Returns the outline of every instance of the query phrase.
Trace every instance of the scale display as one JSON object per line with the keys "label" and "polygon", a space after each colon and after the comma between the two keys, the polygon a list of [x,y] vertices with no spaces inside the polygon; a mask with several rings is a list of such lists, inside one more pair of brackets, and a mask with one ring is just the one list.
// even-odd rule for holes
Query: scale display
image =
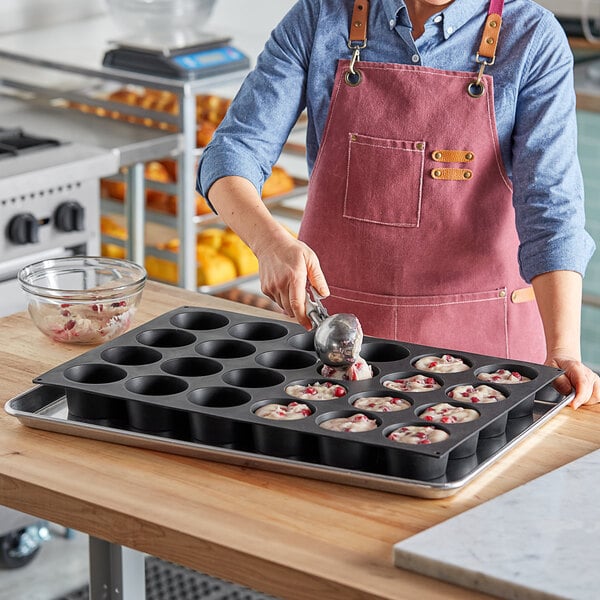
{"label": "scale display", "polygon": [[107,51],[103,60],[103,66],[164,77],[190,80],[206,77],[248,68],[250,63],[249,58],[239,50],[231,45],[204,44],[200,46],[177,49],[156,49],[123,45]]}

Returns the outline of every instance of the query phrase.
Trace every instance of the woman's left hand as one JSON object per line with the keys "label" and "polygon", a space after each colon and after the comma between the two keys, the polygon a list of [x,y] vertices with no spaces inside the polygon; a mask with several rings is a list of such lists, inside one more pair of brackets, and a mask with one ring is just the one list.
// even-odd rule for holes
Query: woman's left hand
{"label": "woman's left hand", "polygon": [[585,404],[593,404],[600,403],[600,376],[593,371],[579,360],[563,355],[548,356],[546,364],[563,370],[564,374],[557,378],[554,385],[558,392],[564,395],[570,394],[573,388],[575,391],[575,396],[569,405],[576,409]]}

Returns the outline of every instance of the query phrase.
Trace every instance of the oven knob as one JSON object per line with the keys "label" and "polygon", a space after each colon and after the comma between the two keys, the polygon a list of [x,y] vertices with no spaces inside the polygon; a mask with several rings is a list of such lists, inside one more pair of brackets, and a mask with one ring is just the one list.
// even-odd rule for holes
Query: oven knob
{"label": "oven knob", "polygon": [[8,225],[8,237],[10,241],[16,244],[23,245],[30,243],[39,243],[39,223],[32,213],[21,213],[12,218]]}
{"label": "oven knob", "polygon": [[67,201],[60,204],[56,209],[54,219],[56,228],[64,232],[80,231],[84,231],[84,207],[79,203],[75,201]]}

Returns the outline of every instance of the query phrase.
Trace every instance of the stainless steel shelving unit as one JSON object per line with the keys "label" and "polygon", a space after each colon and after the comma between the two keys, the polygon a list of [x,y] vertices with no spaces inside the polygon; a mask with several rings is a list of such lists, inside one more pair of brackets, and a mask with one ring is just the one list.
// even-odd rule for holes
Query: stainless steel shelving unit
{"label": "stainless steel shelving unit", "polygon": [[[26,31],[4,36],[0,41],[0,81],[4,87],[29,96],[38,102],[44,101],[50,104],[60,99],[116,110],[136,116],[156,117],[165,122],[172,122],[178,132],[178,142],[173,149],[178,163],[178,176],[176,192],[180,199],[176,224],[181,243],[178,265],[179,284],[187,289],[196,290],[195,236],[196,232],[194,193],[195,183],[196,131],[196,94],[209,92],[220,86],[241,84],[245,71],[187,81],[159,77],[103,67],[102,58],[109,45],[114,31],[110,17],[103,16],[87,20],[57,25],[43,30]],[[111,83],[169,91],[177,95],[180,110],[177,116],[153,113],[139,108],[92,98],[81,91],[101,83]],[[145,210],[144,195],[144,163],[131,153],[127,171],[127,193],[125,208],[129,232],[127,250],[131,259],[142,264],[145,252],[144,237]],[[155,129],[157,139],[164,137],[164,132]],[[67,129],[62,137],[69,137]],[[90,120],[90,131],[95,125]]]}

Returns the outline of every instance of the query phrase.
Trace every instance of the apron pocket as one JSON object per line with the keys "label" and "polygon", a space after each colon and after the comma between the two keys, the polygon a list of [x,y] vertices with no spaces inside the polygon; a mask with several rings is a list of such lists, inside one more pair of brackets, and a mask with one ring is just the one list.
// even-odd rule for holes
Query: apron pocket
{"label": "apron pocket", "polygon": [[501,357],[506,357],[508,353],[507,320],[507,294],[501,295],[503,288],[479,292],[424,296],[388,296],[338,288],[330,285],[331,296],[325,300],[330,315],[339,312],[349,312],[357,315],[366,335],[431,346],[452,350],[459,350]]}
{"label": "apron pocket", "polygon": [[423,141],[409,141],[378,138],[350,132],[349,140],[346,187],[344,199],[343,217],[375,224],[403,227],[418,227],[420,222],[425,146]]}

